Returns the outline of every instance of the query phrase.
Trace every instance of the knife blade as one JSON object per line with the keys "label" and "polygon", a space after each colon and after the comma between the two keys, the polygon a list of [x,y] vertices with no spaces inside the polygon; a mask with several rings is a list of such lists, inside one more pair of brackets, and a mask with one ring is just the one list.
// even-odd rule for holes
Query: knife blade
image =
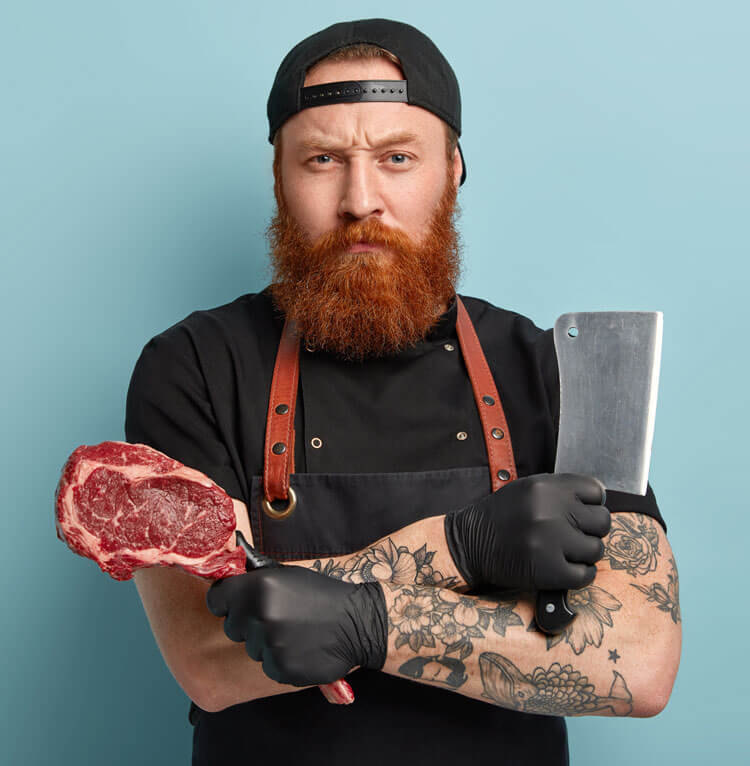
{"label": "knife blade", "polygon": [[[555,321],[553,335],[560,376],[560,417],[554,473],[575,473],[593,476],[601,482],[605,489],[645,495],[653,440],[663,333],[663,312],[622,312],[566,312]],[[562,632],[576,616],[568,604],[566,591],[538,591],[535,612],[536,625],[545,633],[556,634]]]}

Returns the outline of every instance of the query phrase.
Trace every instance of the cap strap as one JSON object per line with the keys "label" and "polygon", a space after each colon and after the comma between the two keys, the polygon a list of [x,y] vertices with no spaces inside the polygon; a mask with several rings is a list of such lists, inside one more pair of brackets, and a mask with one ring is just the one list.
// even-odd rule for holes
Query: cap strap
{"label": "cap strap", "polygon": [[326,83],[301,88],[301,108],[341,103],[372,101],[407,102],[407,80],[366,80],[364,81],[345,81]]}

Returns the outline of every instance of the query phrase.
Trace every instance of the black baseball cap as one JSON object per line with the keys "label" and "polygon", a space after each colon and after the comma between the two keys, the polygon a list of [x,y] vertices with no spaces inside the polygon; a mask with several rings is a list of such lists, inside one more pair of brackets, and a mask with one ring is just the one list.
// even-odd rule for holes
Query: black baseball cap
{"label": "black baseball cap", "polygon": [[[286,55],[277,72],[267,103],[270,144],[282,124],[301,109],[329,104],[368,101],[400,101],[427,109],[439,117],[461,135],[461,103],[458,81],[451,66],[430,38],[411,25],[387,19],[365,19],[337,23],[310,36],[299,43]],[[368,43],[376,45],[396,55],[400,60],[405,80],[346,81],[303,87],[305,76],[309,68],[335,50],[356,43]],[[459,142],[458,147],[462,162],[462,173],[459,185],[463,184],[468,173]]]}

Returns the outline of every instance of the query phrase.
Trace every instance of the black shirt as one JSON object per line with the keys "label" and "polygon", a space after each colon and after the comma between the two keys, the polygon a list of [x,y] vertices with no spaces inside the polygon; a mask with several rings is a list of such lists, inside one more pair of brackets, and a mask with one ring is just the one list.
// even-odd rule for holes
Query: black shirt
{"label": "black shirt", "polygon": [[[488,465],[483,435],[469,376],[461,355],[456,332],[457,305],[454,299],[423,342],[397,355],[355,363],[325,352],[308,352],[302,343],[300,354],[300,383],[295,415],[295,471],[299,473],[353,473],[431,470]],[[125,431],[128,442],[147,444],[209,476],[232,496],[247,503],[252,476],[262,474],[266,418],[273,368],[285,316],[274,308],[267,288],[256,294],[246,294],[223,306],[194,312],[148,341],[135,366],[127,396]],[[551,329],[543,331],[522,315],[494,306],[485,300],[462,296],[494,378],[505,411],[519,477],[534,473],[553,472],[559,411],[559,379]],[[611,511],[633,511],[652,516],[666,529],[650,485],[645,497],[608,490],[606,504]]]}
{"label": "black shirt", "polygon": [[[381,763],[387,750],[412,763],[465,762],[481,753],[499,763],[567,764],[565,719],[514,711],[374,671],[358,670],[351,675],[359,700],[345,718],[314,689],[237,704],[213,714],[191,709],[194,728],[193,763],[215,764],[278,757],[279,746],[287,759],[332,763],[350,762],[353,752],[363,766]],[[295,415],[295,474],[362,474],[488,468],[486,448],[471,385],[456,333],[457,304],[454,299],[426,338],[410,350],[385,358],[353,363],[324,352],[300,350],[300,383]],[[145,443],[204,473],[250,508],[252,479],[262,474],[267,410],[274,365],[284,317],[274,309],[267,289],[219,307],[193,313],[149,341],[137,362],[128,393],[125,429],[127,441]],[[479,299],[461,296],[478,336],[505,410],[518,476],[553,471],[559,406],[559,386],[552,332],[539,329],[529,319]],[[608,491],[609,510],[639,511],[662,521],[651,488],[645,497]],[[446,721],[453,723],[444,736],[426,736]]]}

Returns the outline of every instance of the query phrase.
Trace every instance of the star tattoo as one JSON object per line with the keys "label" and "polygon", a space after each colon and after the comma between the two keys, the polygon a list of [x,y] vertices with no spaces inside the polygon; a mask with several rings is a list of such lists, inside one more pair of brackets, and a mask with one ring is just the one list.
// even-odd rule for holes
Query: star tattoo
{"label": "star tattoo", "polygon": [[616,664],[617,661],[620,657],[616,649],[614,650],[609,650],[609,659],[613,661]]}

